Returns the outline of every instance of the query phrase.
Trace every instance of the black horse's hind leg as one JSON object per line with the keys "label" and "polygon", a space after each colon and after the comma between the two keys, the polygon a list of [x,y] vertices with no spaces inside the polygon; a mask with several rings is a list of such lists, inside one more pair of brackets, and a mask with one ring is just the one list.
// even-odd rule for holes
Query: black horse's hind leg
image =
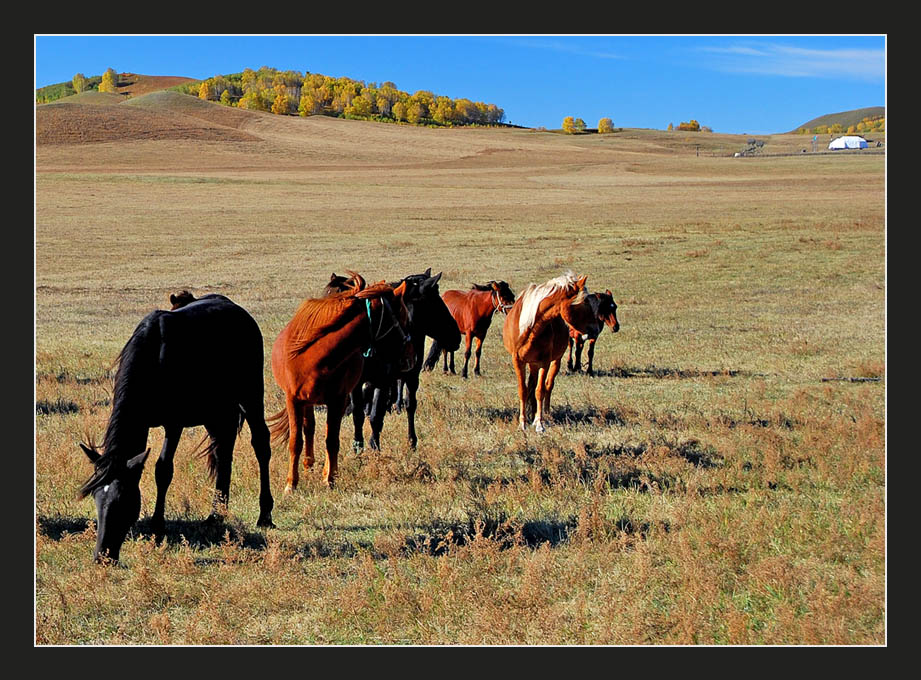
{"label": "black horse's hind leg", "polygon": [[404,379],[396,379],[394,389],[395,398],[393,399],[394,403],[394,409],[397,414],[401,413],[404,408]]}
{"label": "black horse's hind leg", "polygon": [[157,543],[162,542],[165,532],[165,499],[168,489],[173,477],[174,467],[173,459],[178,445],[183,427],[164,427],[165,433],[163,445],[155,467],[155,476],[157,491],[154,513],[151,522],[151,526]]}
{"label": "black horse's hind leg", "polygon": [[576,341],[574,369],[575,372],[581,372],[582,367],[581,362],[581,357],[584,345],[584,340],[580,338]]}
{"label": "black horse's hind leg", "polygon": [[262,527],[273,527],[272,514],[274,503],[270,488],[270,481],[269,464],[271,456],[270,433],[265,421],[263,407],[260,394],[260,399],[257,403],[244,408],[251,435],[251,444],[253,448],[259,465],[260,477],[260,494],[259,498],[260,510],[257,526]]}
{"label": "black horse's hind leg", "polygon": [[354,430],[353,439],[353,450],[360,453],[364,448],[363,429],[365,417],[365,403],[363,391],[363,385],[360,383],[354,388],[349,397],[352,407],[352,414]]}
{"label": "black horse's hind leg", "polygon": [[569,372],[573,372],[573,352],[574,340],[570,335],[568,342],[568,352],[567,369]]}
{"label": "black horse's hind leg", "polygon": [[238,423],[238,414],[234,413],[233,417],[216,423],[211,423],[204,425],[212,439],[214,446],[213,450],[215,475],[215,493],[213,503],[212,512],[208,519],[210,521],[222,521],[229,501],[229,490],[231,478],[233,452],[236,439]]}
{"label": "black horse's hind leg", "polygon": [[449,370],[452,375],[456,375],[454,357],[454,351],[450,352],[450,369],[448,367],[448,353],[446,350],[445,357],[445,369],[444,371],[446,375]]}
{"label": "black horse's hind leg", "polygon": [[588,339],[587,360],[587,374],[590,376],[594,376],[593,365],[593,360],[595,344],[595,339]]}
{"label": "black horse's hind leg", "polygon": [[380,450],[380,435],[383,428],[383,423],[389,400],[389,388],[375,388],[371,405],[371,410],[370,421],[372,433],[369,439],[369,444],[372,450]]}
{"label": "black horse's hind leg", "polygon": [[407,388],[407,402],[406,409],[408,428],[408,439],[411,447],[415,449],[418,441],[415,429],[415,415],[417,408],[417,397],[416,395],[419,383],[418,375],[409,375],[405,380],[405,384]]}

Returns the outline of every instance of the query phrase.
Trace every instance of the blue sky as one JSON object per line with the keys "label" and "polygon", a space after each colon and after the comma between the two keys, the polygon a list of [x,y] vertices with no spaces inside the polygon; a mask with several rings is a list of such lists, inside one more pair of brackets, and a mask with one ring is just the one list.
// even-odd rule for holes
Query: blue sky
{"label": "blue sky", "polygon": [[820,115],[886,104],[886,37],[882,35],[694,35],[690,36],[582,35],[342,35],[222,35],[35,35],[35,87],[69,81],[75,73],[99,75],[110,67],[118,71],[152,75],[204,78],[264,66],[378,83],[390,81],[403,91],[429,90],[438,95],[492,103],[504,109],[508,122],[533,127],[559,128],[565,116],[576,116],[593,128],[601,117],[610,117],[615,126],[661,129],[694,119],[720,133],[767,134],[788,131]]}

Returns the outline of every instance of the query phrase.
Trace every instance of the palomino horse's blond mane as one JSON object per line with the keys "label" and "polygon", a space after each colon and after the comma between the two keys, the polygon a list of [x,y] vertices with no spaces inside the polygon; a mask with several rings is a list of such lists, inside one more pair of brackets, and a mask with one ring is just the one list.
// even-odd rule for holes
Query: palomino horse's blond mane
{"label": "palomino horse's blond mane", "polygon": [[[552,279],[543,284],[529,284],[519,296],[522,302],[519,318],[519,338],[534,325],[538,308],[541,302],[548,297],[562,290],[571,288],[576,286],[578,279],[572,271],[568,271],[562,275]],[[583,287],[573,301],[576,305],[581,302],[585,292]]]}

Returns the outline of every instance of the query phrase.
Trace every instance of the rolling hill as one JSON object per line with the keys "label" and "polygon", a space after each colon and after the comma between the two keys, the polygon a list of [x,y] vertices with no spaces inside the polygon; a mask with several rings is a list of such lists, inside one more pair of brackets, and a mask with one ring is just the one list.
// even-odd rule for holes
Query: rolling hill
{"label": "rolling hill", "polygon": [[885,117],[885,107],[877,106],[824,115],[809,121],[795,128],[792,132],[802,129],[811,130],[816,127],[831,126],[837,123],[846,129],[851,125],[855,125],[865,118]]}

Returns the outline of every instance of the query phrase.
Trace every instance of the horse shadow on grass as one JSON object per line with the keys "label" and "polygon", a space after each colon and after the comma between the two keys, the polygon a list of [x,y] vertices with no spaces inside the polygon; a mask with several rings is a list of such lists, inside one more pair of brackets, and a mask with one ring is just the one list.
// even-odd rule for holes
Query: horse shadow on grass
{"label": "horse shadow on grass", "polygon": [[[568,405],[552,406],[549,414],[545,414],[544,418],[552,425],[588,425],[625,426],[627,422],[622,413],[615,408],[581,407],[575,407]],[[487,420],[497,420],[503,422],[517,422],[520,416],[518,407],[486,407],[475,410]]]}
{"label": "horse shadow on grass", "polygon": [[594,369],[595,377],[629,378],[642,377],[687,379],[705,377],[727,377],[754,376],[763,375],[734,369],[707,370],[693,369],[686,369],[671,367],[661,367],[653,365],[641,367],[616,366],[610,369]]}

